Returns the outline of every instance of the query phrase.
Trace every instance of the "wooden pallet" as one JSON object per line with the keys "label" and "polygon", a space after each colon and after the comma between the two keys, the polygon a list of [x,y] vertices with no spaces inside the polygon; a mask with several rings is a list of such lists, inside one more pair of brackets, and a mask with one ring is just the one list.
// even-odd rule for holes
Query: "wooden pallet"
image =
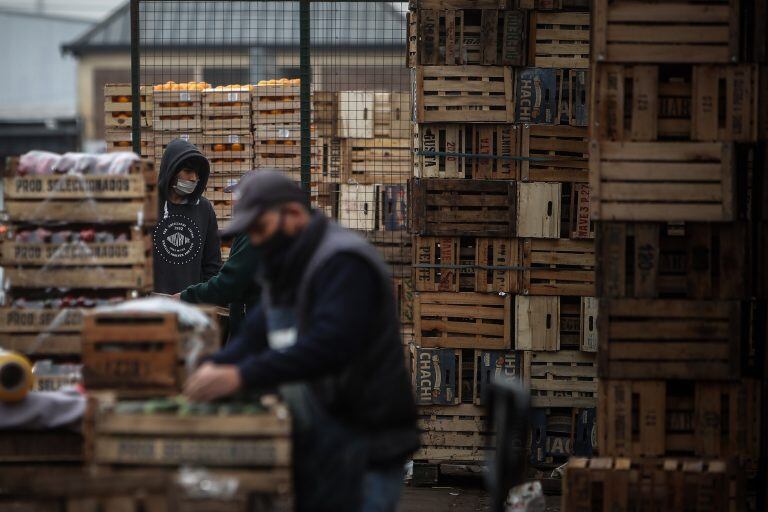
{"label": "wooden pallet", "polygon": [[531,392],[531,407],[568,407],[593,408],[597,406],[597,393],[598,389],[597,372],[597,360],[595,355],[577,351],[562,350],[557,352],[538,352],[528,351],[524,352],[524,373],[526,385]]}
{"label": "wooden pallet", "polygon": [[603,299],[600,304],[599,332],[600,336],[600,376],[607,378],[650,379],[721,379],[740,378],[746,369],[742,367],[743,328],[741,324],[741,307],[737,301],[714,301],[659,299]]}
{"label": "wooden pallet", "polygon": [[733,147],[731,143],[683,142],[602,142],[592,141],[590,155],[591,183],[593,199],[593,219],[605,220],[654,221],[728,221],[734,218],[735,175],[736,169]]}
{"label": "wooden pallet", "polygon": [[534,11],[531,20],[530,52],[529,61],[533,66],[545,68],[588,68],[590,60],[590,12],[561,12],[555,13]]}
{"label": "wooden pallet", "polygon": [[517,66],[525,65],[528,21],[527,12],[522,10],[499,10],[498,4],[488,9],[465,5],[436,9],[424,8],[411,12],[409,25],[413,42],[413,54],[410,60],[411,67],[430,65],[494,65]]}
{"label": "wooden pallet", "polygon": [[300,124],[300,85],[258,85],[252,91],[252,121],[254,128],[267,124]]}
{"label": "wooden pallet", "polygon": [[[174,313],[143,313],[122,311],[118,312],[96,312],[85,316],[83,331],[83,374],[85,385],[91,390],[102,389],[118,390],[123,396],[143,396],[172,395],[178,393],[183,382],[182,368],[187,356],[187,344],[189,333],[182,329]],[[199,351],[199,357],[214,352],[219,344],[218,326],[214,325],[204,333],[194,333],[203,345]]]}
{"label": "wooden pallet", "polygon": [[463,404],[456,406],[420,406],[418,424],[422,432],[421,447],[413,456],[414,460],[435,462],[456,461],[468,462],[472,461],[479,462],[484,461],[486,456],[493,449],[489,445],[492,439],[492,434],[488,432],[488,428],[485,423],[485,410],[480,407],[468,404]]}
{"label": "wooden pallet", "polygon": [[595,251],[594,242],[590,240],[542,239],[526,239],[522,245],[522,259],[523,269],[522,288],[524,293],[534,295],[548,295],[591,296],[595,295]]}
{"label": "wooden pallet", "polygon": [[760,386],[757,380],[745,379],[739,382],[673,381],[602,380],[599,392],[598,429],[601,453],[611,453],[620,456],[651,456],[712,457],[745,461],[756,461],[759,456],[760,422]]}
{"label": "wooden pallet", "polygon": [[415,70],[414,98],[416,122],[423,123],[458,122],[463,123],[485,122],[490,123],[514,122],[514,88],[512,68],[508,67],[480,66],[466,66],[432,66],[420,67]]}
{"label": "wooden pallet", "polygon": [[157,176],[151,163],[145,160],[133,164],[126,175],[17,175],[18,158],[10,158],[4,174],[4,210],[14,222],[40,222],[133,223],[154,224],[157,218]]}
{"label": "wooden pallet", "polygon": [[696,299],[744,299],[749,298],[752,282],[749,278],[750,270],[749,235],[746,223],[687,223],[681,226],[663,223],[616,223],[602,223],[598,251],[605,266],[598,283],[601,296],[616,298],[641,298],[682,297]]}
{"label": "wooden pallet", "polygon": [[153,95],[153,119],[152,126],[155,131],[194,132],[200,132],[202,128],[202,91],[166,91],[154,90]]}
{"label": "wooden pallet", "polygon": [[412,231],[420,235],[454,236],[458,235],[496,237],[508,237],[515,236],[517,222],[516,207],[517,199],[516,182],[497,180],[412,179],[410,183],[410,195],[409,205],[411,209]]}
{"label": "wooden pallet", "polygon": [[253,168],[254,146],[253,136],[249,134],[245,135],[230,134],[228,135],[204,135],[201,142],[200,149],[209,161],[212,174],[229,173],[243,173]]}
{"label": "wooden pallet", "polygon": [[554,182],[589,182],[589,144],[588,131],[587,127],[566,126],[527,125],[522,128],[520,156],[534,158],[534,160],[524,160],[520,162],[520,180],[525,181]]}
{"label": "wooden pallet", "polygon": [[[105,133],[105,141],[107,145],[107,152],[133,151],[132,136],[132,131],[124,129],[107,129]],[[155,156],[154,132],[150,130],[142,130],[140,138],[140,157],[153,160]]]}
{"label": "wooden pallet", "polygon": [[291,426],[289,413],[285,407],[278,404],[266,411],[252,414],[233,414],[226,416],[207,415],[191,416],[164,414],[121,413],[108,409],[97,410],[94,415],[93,426],[88,442],[92,450],[92,462],[102,465],[121,466],[173,466],[190,465],[208,467],[223,467],[286,468],[291,466]]}
{"label": "wooden pallet", "polygon": [[515,330],[515,337],[514,346],[516,350],[551,351],[560,351],[560,302],[559,297],[531,296],[517,295],[514,300],[515,314],[514,326]]}
{"label": "wooden pallet", "polygon": [[519,260],[519,241],[514,239],[458,237],[417,237],[414,240],[413,261],[415,286],[417,291],[461,291],[518,293],[520,288]]}
{"label": "wooden pallet", "polygon": [[448,293],[416,292],[414,302],[414,319],[416,339],[419,346],[426,348],[464,348],[487,349],[507,349],[512,347],[512,313],[511,296],[486,295],[477,293]]}
{"label": "wooden pallet", "polygon": [[739,10],[736,1],[712,1],[704,9],[700,3],[665,0],[650,9],[646,3],[632,0],[615,1],[599,0],[594,4],[593,17],[594,36],[592,42],[596,62],[657,63],[724,63],[735,62],[739,56]]}
{"label": "wooden pallet", "polygon": [[724,460],[700,460],[621,458],[600,457],[591,459],[582,458],[572,459],[566,469],[563,488],[562,512],[574,512],[588,510],[615,510],[668,509],[684,507],[695,504],[695,510],[702,512],[714,512],[728,510],[745,510],[746,504],[743,493],[743,475]]}
{"label": "wooden pallet", "polygon": [[758,66],[749,64],[735,65],[599,65],[595,79],[593,107],[598,122],[596,137],[602,140],[627,141],[685,140],[700,141],[749,142],[757,139],[757,118]]}
{"label": "wooden pallet", "polygon": [[251,92],[249,87],[240,89],[222,90],[209,89],[202,91],[202,129],[205,134],[210,135],[220,134],[225,135],[235,134],[246,135],[251,132]]}
{"label": "wooden pallet", "polygon": [[345,163],[342,168],[341,178],[342,182],[356,182],[362,184],[406,184],[412,172],[412,163],[411,142],[409,138],[395,139],[379,138],[375,139],[345,139],[342,144],[343,156]]}
{"label": "wooden pallet", "polygon": [[[104,95],[105,125],[109,131],[110,128],[132,128],[132,89],[131,84],[105,84],[104,89]],[[140,127],[152,127],[153,93],[152,87],[148,86],[140,86]]]}

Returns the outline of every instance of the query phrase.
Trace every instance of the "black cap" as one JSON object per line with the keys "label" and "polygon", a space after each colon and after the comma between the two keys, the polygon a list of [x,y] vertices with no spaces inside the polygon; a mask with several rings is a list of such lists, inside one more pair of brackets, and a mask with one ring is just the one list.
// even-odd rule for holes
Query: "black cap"
{"label": "black cap", "polygon": [[229,225],[221,231],[222,236],[227,237],[244,232],[266,211],[279,205],[290,202],[305,203],[305,195],[300,187],[279,171],[275,170],[260,170],[252,173],[246,173],[237,184],[238,199],[233,210],[233,218]]}

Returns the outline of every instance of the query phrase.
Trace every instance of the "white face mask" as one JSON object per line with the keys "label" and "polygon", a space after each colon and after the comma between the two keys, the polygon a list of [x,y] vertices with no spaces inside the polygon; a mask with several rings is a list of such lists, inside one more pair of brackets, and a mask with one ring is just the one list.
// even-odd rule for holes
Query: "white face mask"
{"label": "white face mask", "polygon": [[179,178],[174,186],[174,190],[180,195],[185,196],[192,194],[195,190],[197,186],[197,181],[187,180]]}

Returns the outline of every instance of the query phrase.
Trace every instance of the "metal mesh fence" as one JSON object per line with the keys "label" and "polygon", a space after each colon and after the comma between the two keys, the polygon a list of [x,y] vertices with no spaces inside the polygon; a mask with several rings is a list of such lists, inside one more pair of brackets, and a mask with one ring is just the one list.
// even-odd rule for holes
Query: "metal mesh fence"
{"label": "metal mesh fence", "polygon": [[134,0],[133,28],[134,92],[142,95],[142,104],[134,104],[134,149],[159,163],[164,149],[174,138],[184,138],[198,146],[211,163],[211,173],[205,197],[212,202],[221,227],[231,218],[232,198],[224,189],[249,169],[278,169],[302,184],[314,206],[347,227],[363,231],[382,251],[397,278],[409,274],[410,253],[406,227],[406,183],[412,172],[409,78],[405,57],[407,2],[191,1]]}

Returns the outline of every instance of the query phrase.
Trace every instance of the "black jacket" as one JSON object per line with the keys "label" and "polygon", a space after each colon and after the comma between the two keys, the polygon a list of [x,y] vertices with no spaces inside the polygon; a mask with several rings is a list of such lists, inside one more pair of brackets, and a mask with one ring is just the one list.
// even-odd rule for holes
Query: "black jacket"
{"label": "black jacket", "polygon": [[[159,220],[153,232],[153,250],[154,290],[160,293],[175,294],[190,286],[207,280],[216,274],[221,266],[221,256],[217,220],[212,205],[201,195],[205,191],[210,171],[209,162],[195,146],[184,140],[176,139],[167,146],[162,158],[158,178]],[[197,171],[199,178],[198,184],[194,192],[188,196],[185,204],[173,204],[167,198],[173,179],[182,168],[182,164]]]}
{"label": "black jacket", "polygon": [[207,281],[187,287],[181,294],[181,298],[184,302],[210,304],[229,307],[230,334],[232,338],[237,335],[241,328],[247,312],[259,302],[261,290],[256,281],[256,274],[258,270],[260,257],[258,249],[251,245],[247,235],[243,234],[235,238],[230,253],[229,257],[216,275]]}

